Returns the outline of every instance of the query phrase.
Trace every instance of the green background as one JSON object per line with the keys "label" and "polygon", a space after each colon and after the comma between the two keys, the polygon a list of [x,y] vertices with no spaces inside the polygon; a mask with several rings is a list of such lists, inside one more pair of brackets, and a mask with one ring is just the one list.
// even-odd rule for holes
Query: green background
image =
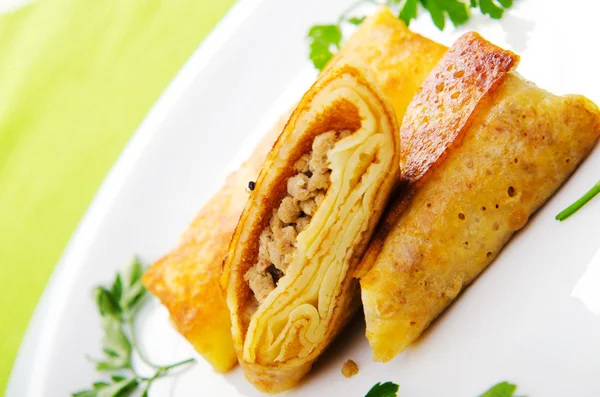
{"label": "green background", "polygon": [[196,47],[235,0],[41,0],[18,11],[0,16],[0,353],[0,395],[4,394],[10,371],[21,340],[39,297],[65,245],[105,175],[151,106]]}

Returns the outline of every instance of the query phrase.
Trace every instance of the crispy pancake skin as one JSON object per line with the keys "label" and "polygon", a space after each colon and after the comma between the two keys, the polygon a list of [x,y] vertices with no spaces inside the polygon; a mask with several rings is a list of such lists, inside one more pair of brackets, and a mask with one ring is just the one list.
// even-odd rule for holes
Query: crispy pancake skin
{"label": "crispy pancake skin", "polygon": [[248,194],[245,189],[249,181],[256,180],[263,161],[289,118],[285,114],[258,144],[249,160],[227,178],[224,185],[202,209],[184,234],[178,247],[154,264],[146,271],[143,281],[148,290],[160,299],[169,311],[175,327],[218,372],[226,372],[238,362],[231,339],[231,325],[229,313],[218,284],[221,273],[222,261],[225,256],[234,230],[248,198]]}
{"label": "crispy pancake skin", "polygon": [[[386,229],[377,235],[373,250],[363,260],[372,262],[364,265],[369,271],[361,280],[362,299],[365,312],[368,339],[373,349],[375,360],[386,361],[403,351],[499,253],[506,242],[557,189],[591,151],[600,133],[600,115],[597,107],[584,97],[575,95],[558,97],[541,89],[505,68],[503,75],[495,78],[502,83],[495,89],[490,84],[486,94],[477,99],[472,95],[460,95],[452,106],[436,106],[446,100],[443,90],[436,95],[434,88],[442,82],[447,87],[462,87],[461,92],[478,89],[463,85],[470,73],[437,75],[440,70],[434,70],[406,114],[401,136],[418,141],[420,136],[429,136],[437,132],[439,138],[404,148],[402,158],[412,158],[416,146],[422,152],[418,161],[405,161],[408,181],[402,192],[390,206]],[[438,68],[474,68],[480,76],[490,76],[498,70],[494,59],[502,59],[506,52],[492,47],[478,36],[473,34],[461,37],[454,48],[461,51],[449,50]],[[472,120],[459,122],[455,109],[471,116]],[[427,108],[428,123],[409,122],[423,117],[423,108]],[[499,57],[481,56],[478,51],[499,51]],[[489,62],[477,62],[468,58],[493,60]]]}
{"label": "crispy pancake skin", "polygon": [[[401,157],[402,180],[394,195],[397,203],[389,207],[379,225],[364,257],[356,272],[356,277],[362,278],[374,264],[387,236],[407,207],[417,186],[427,181],[426,174],[433,171],[454,146],[459,145],[462,138],[460,133],[465,131],[472,122],[478,110],[489,101],[490,95],[504,80],[508,72],[518,64],[519,57],[484,40],[476,33],[471,32],[462,36],[435,67],[428,78],[418,90],[408,108],[402,123],[401,139],[403,143]],[[440,112],[444,114],[443,118],[439,117]]]}
{"label": "crispy pancake skin", "polygon": [[[304,96],[266,160],[231,242],[222,281],[232,318],[232,334],[239,360],[249,381],[260,390],[272,393],[281,392],[294,386],[352,316],[358,283],[352,274],[364,251],[398,176],[399,152],[398,125],[392,108],[371,77],[361,68],[345,64],[339,60],[334,68],[329,68]],[[286,193],[286,179],[295,174],[294,163],[309,150],[316,136],[331,130],[353,132],[329,150],[328,160],[332,168],[330,187],[307,228],[298,235],[293,261],[275,288],[254,313],[256,302],[243,276],[257,260],[259,236]]]}
{"label": "crispy pancake skin", "polygon": [[[519,57],[511,52],[502,49],[482,39],[479,34],[472,32],[462,36],[433,70],[413,99],[408,108],[401,132],[401,139],[404,143],[402,163],[403,179],[413,185],[425,182],[423,177],[426,172],[432,172],[438,159],[448,153],[449,146],[459,144],[460,136],[470,125],[478,109],[486,106],[489,99],[489,93],[494,91],[504,80],[509,71],[518,65]],[[445,117],[438,117],[443,113]]]}

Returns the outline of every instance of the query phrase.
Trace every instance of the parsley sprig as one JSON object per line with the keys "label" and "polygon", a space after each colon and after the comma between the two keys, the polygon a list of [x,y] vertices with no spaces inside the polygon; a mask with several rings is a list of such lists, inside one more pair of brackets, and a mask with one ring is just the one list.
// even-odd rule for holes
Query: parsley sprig
{"label": "parsley sprig", "polygon": [[[392,382],[387,382],[383,383],[379,382],[373,386],[365,396],[366,397],[396,397],[399,389],[399,385]],[[487,391],[478,397],[514,397],[517,387],[518,386],[505,381],[506,382],[501,382],[495,385]]]}
{"label": "parsley sprig", "polygon": [[[137,342],[134,324],[135,315],[144,299],[146,292],[141,280],[143,269],[139,260],[135,259],[129,269],[124,275],[119,272],[110,287],[99,286],[94,289],[94,293],[104,333],[102,341],[103,358],[95,362],[97,371],[110,373],[110,381],[100,381],[92,383],[92,388],[73,393],[71,397],[127,397],[137,390],[142,390],[141,397],[147,397],[150,387],[154,381],[169,374],[172,369],[194,362],[192,358],[172,364],[161,366],[153,363],[144,355]],[[135,354],[146,365],[153,369],[154,373],[150,376],[143,376],[137,372],[132,363],[132,358]]]}
{"label": "parsley sprig", "polygon": [[336,24],[314,25],[309,29],[308,36],[310,50],[309,56],[316,69],[321,70],[331,58],[339,49],[343,40],[342,27],[346,24],[358,26],[366,17],[354,15],[356,9],[366,4],[380,5],[386,5],[396,12],[399,19],[403,20],[408,27],[413,19],[417,18],[420,8],[429,13],[433,22],[438,29],[443,30],[448,17],[455,27],[465,24],[471,18],[470,9],[479,9],[481,13],[495,19],[503,18],[504,10],[513,6],[513,0],[374,0],[359,0],[342,12]]}

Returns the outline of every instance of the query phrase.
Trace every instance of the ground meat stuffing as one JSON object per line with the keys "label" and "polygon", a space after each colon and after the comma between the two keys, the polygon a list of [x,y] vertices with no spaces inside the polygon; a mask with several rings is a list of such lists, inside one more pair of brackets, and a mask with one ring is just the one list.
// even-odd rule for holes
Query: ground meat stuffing
{"label": "ground meat stuffing", "polygon": [[349,378],[355,375],[359,372],[359,369],[356,363],[352,360],[347,360],[344,364],[342,368],[342,374],[347,378]]}
{"label": "ground meat stuffing", "polygon": [[257,263],[245,273],[244,278],[253,292],[259,304],[263,302],[276,285],[279,279],[284,276],[287,269],[292,261],[296,246],[297,235],[307,227],[312,217],[323,200],[330,183],[330,171],[327,154],[329,150],[333,148],[336,142],[349,135],[351,131],[344,131],[340,133],[330,131],[317,136],[313,142],[311,152],[300,157],[294,165],[297,174],[287,180],[287,194],[282,201],[279,208],[275,209],[269,223],[262,232],[259,239],[259,250]]}

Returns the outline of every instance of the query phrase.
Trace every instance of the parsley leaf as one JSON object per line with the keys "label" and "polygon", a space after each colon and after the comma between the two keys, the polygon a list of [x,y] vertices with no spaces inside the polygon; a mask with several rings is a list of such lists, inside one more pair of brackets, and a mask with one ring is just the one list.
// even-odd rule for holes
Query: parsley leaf
{"label": "parsley leaf", "polygon": [[474,8],[477,6],[477,2],[479,2],[479,8],[483,15],[489,15],[491,18],[498,19],[502,18],[505,8],[510,8],[512,5],[512,0],[471,0],[471,7]]}
{"label": "parsley leaf", "polygon": [[96,303],[101,316],[104,318],[113,317],[116,321],[120,321],[121,317],[121,310],[119,306],[118,300],[115,300],[113,293],[109,290],[103,287],[96,287],[94,291],[96,296]]}
{"label": "parsley leaf", "polygon": [[117,274],[115,281],[114,281],[110,292],[115,301],[118,302],[120,301],[122,294],[122,284],[121,275]]}
{"label": "parsley leaf", "polygon": [[467,4],[459,0],[419,0],[425,9],[429,12],[434,23],[440,30],[443,30],[445,26],[446,14],[447,14],[454,26],[460,26],[467,22],[470,16]]}
{"label": "parsley leaf", "polygon": [[398,17],[409,27],[411,19],[416,19],[417,15],[418,4],[418,0],[406,0],[400,12]]}
{"label": "parsley leaf", "polygon": [[97,394],[97,397],[126,397],[130,395],[134,392],[138,385],[138,381],[137,377],[132,379],[126,379],[113,384],[107,387],[100,389]]}
{"label": "parsley leaf", "polygon": [[130,286],[131,285],[136,282],[141,280],[143,273],[143,268],[139,258],[135,257],[131,266],[128,273],[128,278],[126,279],[130,282]]}
{"label": "parsley leaf", "polygon": [[136,258],[132,264],[123,286],[123,292],[119,302],[124,311],[128,313],[133,312],[146,293],[145,287],[143,286],[142,279],[143,270],[140,261]]}
{"label": "parsley leaf", "polygon": [[337,51],[339,49],[342,37],[341,31],[339,25],[315,25],[309,30],[308,35],[310,46],[310,58],[314,65],[318,70],[322,70],[327,63],[333,56],[332,47]]}
{"label": "parsley leaf", "polygon": [[469,20],[470,16],[469,10],[466,4],[459,0],[444,0],[445,5],[444,9],[455,27],[465,24]]}
{"label": "parsley leaf", "polygon": [[109,386],[109,383],[105,382],[94,382],[93,385],[92,384],[94,390],[99,390],[101,389]]}
{"label": "parsley leaf", "polygon": [[366,395],[365,397],[396,397],[399,389],[399,385],[392,382],[387,382],[383,383],[379,382],[373,386]]}
{"label": "parsley leaf", "polygon": [[421,2],[425,9],[429,11],[432,20],[434,24],[439,30],[443,30],[445,26],[445,16],[443,10],[439,6],[437,0],[429,0],[425,2],[421,0]]}
{"label": "parsley leaf", "polygon": [[361,17],[352,17],[348,19],[348,22],[356,26],[360,25],[366,18],[365,16]]}
{"label": "parsley leaf", "polygon": [[102,320],[104,332],[103,345],[103,350],[107,356],[107,361],[99,362],[97,365],[97,370],[102,371],[107,371],[119,369],[124,369],[130,367],[131,346],[130,342],[124,333],[120,323],[110,316]]}
{"label": "parsley leaf", "polygon": [[95,390],[83,390],[72,394],[72,397],[97,397],[97,391]]}
{"label": "parsley leaf", "polygon": [[516,390],[517,386],[506,381],[497,384],[487,391],[478,397],[513,397]]}

